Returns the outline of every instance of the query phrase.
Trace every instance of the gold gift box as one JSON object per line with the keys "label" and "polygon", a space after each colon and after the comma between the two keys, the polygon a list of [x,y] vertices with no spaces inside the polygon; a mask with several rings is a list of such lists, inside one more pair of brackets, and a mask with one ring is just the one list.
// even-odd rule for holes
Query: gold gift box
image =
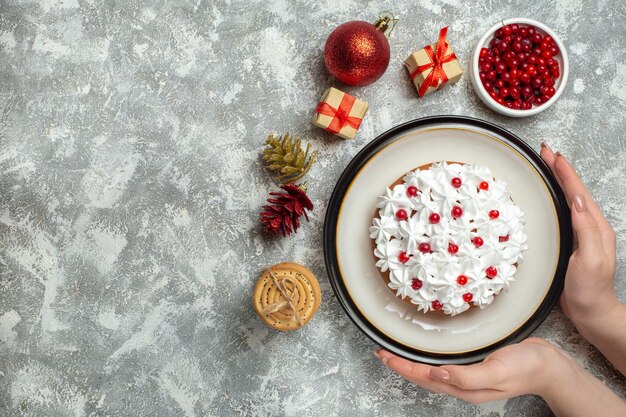
{"label": "gold gift box", "polygon": [[[405,60],[405,64],[409,73],[412,74],[417,67],[428,64],[432,62],[425,49],[423,48],[413,53]],[[448,78],[447,84],[452,84],[458,82],[463,73],[462,69],[457,58],[443,64],[442,67]],[[419,93],[419,91],[421,86],[434,68],[430,68],[418,74],[413,79],[414,84]],[[428,87],[422,97],[429,94],[434,91],[438,90],[441,86],[443,80],[439,80],[436,86],[432,86]],[[445,55],[451,54],[454,52],[449,44]],[[431,47],[435,56],[437,44],[433,44]]]}
{"label": "gold gift box", "polygon": [[[367,103],[356,98],[333,87],[331,87],[324,92],[312,120],[312,124],[330,132],[345,139],[354,139],[361,122],[367,111],[368,107]],[[345,97],[348,102],[353,101],[351,107],[343,109],[342,104]],[[320,110],[321,103],[326,103],[325,110]],[[319,111],[326,113],[336,113],[335,115],[323,114]],[[345,120],[341,121],[342,115]]]}

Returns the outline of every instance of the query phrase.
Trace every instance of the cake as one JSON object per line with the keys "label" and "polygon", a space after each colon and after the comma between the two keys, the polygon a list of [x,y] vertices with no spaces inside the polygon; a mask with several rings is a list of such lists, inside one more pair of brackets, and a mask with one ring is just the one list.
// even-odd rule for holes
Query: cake
{"label": "cake", "polygon": [[417,307],[417,311],[443,313],[453,316],[468,310],[472,306],[486,308],[502,290],[508,291],[527,246],[524,230],[524,214],[513,201],[504,181],[494,178],[489,168],[475,164],[450,163],[443,161],[421,166],[407,173],[393,183],[377,201],[373,223],[369,229],[376,265],[389,288],[401,299]]}

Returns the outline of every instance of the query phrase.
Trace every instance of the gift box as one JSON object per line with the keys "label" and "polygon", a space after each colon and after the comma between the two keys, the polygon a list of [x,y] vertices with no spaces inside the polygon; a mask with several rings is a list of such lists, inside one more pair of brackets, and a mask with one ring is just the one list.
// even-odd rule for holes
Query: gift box
{"label": "gift box", "polygon": [[311,123],[345,139],[354,139],[364,116],[367,111],[368,107],[367,103],[356,98],[335,88],[331,87],[325,91],[317,107]]}
{"label": "gift box", "polygon": [[448,43],[446,38],[447,32],[447,26],[440,31],[438,42],[413,53],[405,60],[405,64],[412,79],[417,89],[419,96],[422,97],[441,88],[445,85],[451,83],[455,83],[459,80],[463,73],[462,69],[456,56]]}

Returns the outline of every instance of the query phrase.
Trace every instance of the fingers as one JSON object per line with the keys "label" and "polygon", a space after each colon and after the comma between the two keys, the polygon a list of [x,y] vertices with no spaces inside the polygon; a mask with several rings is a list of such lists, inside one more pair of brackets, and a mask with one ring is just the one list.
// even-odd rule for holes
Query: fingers
{"label": "fingers", "polygon": [[434,392],[448,394],[469,402],[478,403],[506,398],[508,397],[503,392],[491,389],[473,390],[466,390],[447,382],[431,378],[432,371],[443,368],[412,362],[394,355],[386,350],[379,350],[375,354],[384,364],[397,373],[405,378],[421,387]]}
{"label": "fingers", "polygon": [[[613,252],[616,251],[613,244],[614,240],[610,237],[614,235],[612,228],[580,179],[573,168],[565,158],[558,153],[555,159],[555,168],[558,176],[563,183],[565,192],[574,205],[573,209],[579,213],[588,213],[593,219],[597,227],[594,231],[603,237],[600,241],[606,250]],[[578,194],[579,198],[576,202],[575,199]],[[573,213],[573,224],[575,221]],[[576,226],[574,228],[576,232]]]}
{"label": "fingers", "polygon": [[590,211],[585,197],[581,194],[574,194],[573,199],[574,203],[571,212],[572,220],[572,224],[578,243],[578,247],[583,258],[597,258],[598,250],[603,244],[600,230],[598,224]]}
{"label": "fingers", "polygon": [[[541,156],[551,169],[564,192],[569,206],[572,210],[572,222],[577,235],[577,240],[580,242],[581,237],[576,228],[576,223],[583,228],[592,228],[593,232],[602,236],[601,243],[604,248],[609,251],[614,251],[614,233],[612,228],[606,219],[572,166],[561,154],[553,152],[546,144],[542,143],[541,150]],[[586,214],[579,216],[578,222],[574,218],[576,215],[575,211]],[[592,219],[595,223],[596,227],[592,227]],[[586,218],[591,216],[591,221]],[[596,246],[599,240],[595,240]],[[576,196],[580,197],[575,201]],[[576,211],[576,203],[578,208]],[[588,233],[583,234],[588,236]]]}
{"label": "fingers", "polygon": [[554,345],[546,340],[542,338],[536,337],[530,337],[520,342],[520,344],[527,343],[532,343],[547,346],[553,347]]}
{"label": "fingers", "polygon": [[561,154],[557,153],[554,159],[554,171],[560,182],[570,204],[570,208],[574,195],[579,194],[590,198],[590,196],[585,186],[578,176],[573,168]]}
{"label": "fingers", "polygon": [[[556,155],[552,149],[544,142],[542,142],[541,147],[540,154],[542,158],[550,168],[561,188],[564,189],[564,186],[561,181],[557,174],[555,166]],[[568,206],[571,206],[571,203],[568,199],[567,202]],[[567,194],[566,197],[567,200]]]}
{"label": "fingers", "polygon": [[448,365],[432,369],[430,375],[435,379],[439,378],[462,389],[467,390],[494,389],[501,384],[504,378],[500,364],[496,361],[485,361],[477,364],[464,366]]}

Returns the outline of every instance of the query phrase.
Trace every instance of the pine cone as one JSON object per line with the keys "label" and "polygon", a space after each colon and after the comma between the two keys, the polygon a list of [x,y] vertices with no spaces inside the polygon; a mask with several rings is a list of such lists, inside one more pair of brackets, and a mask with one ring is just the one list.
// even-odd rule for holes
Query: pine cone
{"label": "pine cone", "polygon": [[263,159],[265,160],[267,168],[274,173],[274,179],[281,184],[292,183],[297,181],[303,177],[311,167],[315,160],[317,155],[315,151],[309,155],[311,145],[307,144],[306,151],[302,150],[300,138],[297,135],[293,141],[287,132],[281,140],[281,136],[275,137],[271,133],[266,141],[267,147],[263,152]]}
{"label": "pine cone", "polygon": [[261,217],[266,234],[274,236],[280,233],[284,236],[290,235],[292,231],[296,232],[299,226],[299,219],[303,214],[307,221],[309,220],[306,210],[312,211],[314,207],[312,203],[305,191],[305,187],[298,186],[293,183],[281,186],[281,188],[285,192],[270,192],[270,196],[274,196],[266,201],[272,205],[264,205]]}

